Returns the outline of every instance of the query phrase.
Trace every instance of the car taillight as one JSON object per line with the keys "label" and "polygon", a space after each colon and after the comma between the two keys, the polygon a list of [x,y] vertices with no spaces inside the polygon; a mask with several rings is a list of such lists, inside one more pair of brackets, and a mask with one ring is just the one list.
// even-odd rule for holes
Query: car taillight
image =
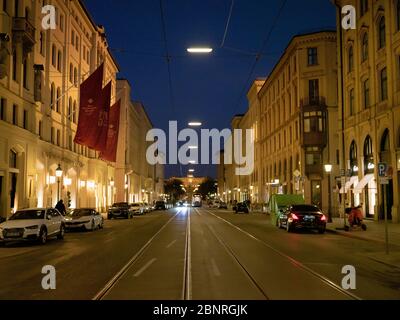
{"label": "car taillight", "polygon": [[291,213],[293,214],[291,215],[293,220],[299,220],[299,218],[295,213]]}
{"label": "car taillight", "polygon": [[327,220],[325,216],[326,215],[322,215],[321,217],[321,221],[326,221]]}

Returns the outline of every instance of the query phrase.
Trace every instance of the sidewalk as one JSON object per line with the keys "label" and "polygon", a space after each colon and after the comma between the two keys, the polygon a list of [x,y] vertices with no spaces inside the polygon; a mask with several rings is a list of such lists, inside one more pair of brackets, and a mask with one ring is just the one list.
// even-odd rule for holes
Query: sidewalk
{"label": "sidewalk", "polygon": [[[344,220],[341,218],[334,218],[332,223],[327,224],[327,232],[334,232],[346,236],[360,239],[370,241],[385,243],[385,223],[382,221],[376,222],[378,221],[364,220],[364,221],[367,226],[367,231],[358,231],[358,230],[347,232],[343,230],[338,230],[336,228],[343,229],[344,224]],[[392,245],[400,246],[400,224],[393,224],[390,220],[388,224],[389,236],[389,243]]]}

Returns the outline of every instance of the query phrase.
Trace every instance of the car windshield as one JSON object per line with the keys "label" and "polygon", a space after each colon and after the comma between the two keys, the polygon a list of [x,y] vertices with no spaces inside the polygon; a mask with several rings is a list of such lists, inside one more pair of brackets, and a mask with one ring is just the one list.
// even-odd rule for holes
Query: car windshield
{"label": "car windshield", "polygon": [[78,217],[91,216],[92,212],[92,210],[88,209],[73,209],[68,215],[68,216],[73,217]]}
{"label": "car windshield", "polygon": [[128,204],[126,203],[117,203],[113,204],[113,207],[128,207]]}
{"label": "car windshield", "polygon": [[25,210],[21,211],[17,211],[9,220],[27,220],[40,219],[44,219],[45,215],[45,210]]}
{"label": "car windshield", "polygon": [[292,208],[294,211],[311,212],[318,212],[320,211],[318,207],[311,205],[294,205],[296,206],[292,206]]}
{"label": "car windshield", "polygon": [[138,203],[133,203],[135,204],[131,204],[131,207],[140,207],[140,204]]}
{"label": "car windshield", "polygon": [[162,205],[165,203],[162,201],[157,201],[156,204],[158,205]]}

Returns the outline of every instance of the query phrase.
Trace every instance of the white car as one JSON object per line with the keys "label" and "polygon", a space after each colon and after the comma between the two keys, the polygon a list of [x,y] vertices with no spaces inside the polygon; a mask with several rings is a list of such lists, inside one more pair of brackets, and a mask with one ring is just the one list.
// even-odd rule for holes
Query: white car
{"label": "white car", "polygon": [[42,244],[46,243],[49,237],[56,237],[61,240],[64,239],[65,230],[64,217],[60,214],[58,210],[51,208],[38,208],[34,209],[26,209],[18,211],[5,222],[0,224],[0,241],[4,242],[27,241],[35,240]]}
{"label": "white car", "polygon": [[145,206],[144,208],[143,204],[139,203],[132,203],[134,204],[130,204],[130,208],[133,212],[134,215],[143,215],[145,212]]}
{"label": "white car", "polygon": [[102,229],[104,225],[104,220],[101,214],[94,209],[90,208],[82,208],[80,209],[73,209],[66,215],[65,220],[65,225],[67,229],[72,229],[83,228],[88,231],[93,231],[97,229]]}

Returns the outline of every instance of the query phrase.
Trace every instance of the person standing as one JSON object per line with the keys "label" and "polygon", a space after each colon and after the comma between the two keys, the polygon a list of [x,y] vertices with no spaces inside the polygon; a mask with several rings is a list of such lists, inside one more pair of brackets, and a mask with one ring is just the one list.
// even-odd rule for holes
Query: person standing
{"label": "person standing", "polygon": [[66,208],[63,202],[63,200],[60,200],[56,205],[55,209],[57,209],[64,217],[66,214]]}

